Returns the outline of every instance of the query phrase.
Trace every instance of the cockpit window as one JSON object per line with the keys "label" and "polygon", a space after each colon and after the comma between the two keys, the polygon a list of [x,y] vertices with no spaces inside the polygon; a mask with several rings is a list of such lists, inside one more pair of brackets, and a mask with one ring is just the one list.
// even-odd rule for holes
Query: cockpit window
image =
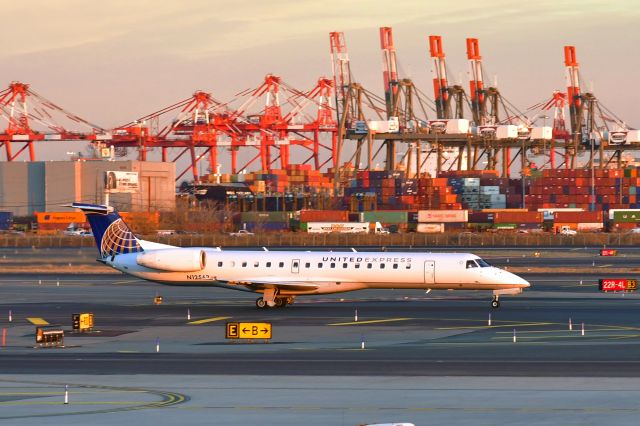
{"label": "cockpit window", "polygon": [[478,266],[474,260],[468,260],[466,263],[466,269],[473,268],[479,267]]}
{"label": "cockpit window", "polygon": [[491,265],[484,260],[479,258],[475,260],[480,266],[481,267],[490,267]]}

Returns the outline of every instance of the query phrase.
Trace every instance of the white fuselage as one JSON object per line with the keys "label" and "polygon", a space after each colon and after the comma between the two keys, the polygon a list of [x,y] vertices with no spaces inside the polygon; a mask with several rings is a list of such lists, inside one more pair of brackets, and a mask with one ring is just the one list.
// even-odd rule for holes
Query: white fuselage
{"label": "white fuselage", "polygon": [[507,293],[516,293],[529,286],[527,281],[509,272],[488,265],[477,256],[463,253],[362,252],[240,251],[235,250],[223,251],[207,248],[185,248],[180,250],[204,251],[207,258],[203,268],[189,272],[169,272],[138,265],[137,258],[141,253],[121,254],[113,258],[105,259],[105,263],[120,271],[140,278],[165,284],[184,285],[208,285],[262,293],[254,284],[281,284],[280,291],[281,295],[322,294],[350,291],[368,288],[387,289],[413,288],[418,289],[458,289],[491,290]]}

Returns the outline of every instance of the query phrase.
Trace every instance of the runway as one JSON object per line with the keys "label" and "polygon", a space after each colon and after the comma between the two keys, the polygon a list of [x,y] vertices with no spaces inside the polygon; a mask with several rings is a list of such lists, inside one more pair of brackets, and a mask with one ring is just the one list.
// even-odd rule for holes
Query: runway
{"label": "runway", "polygon": [[[599,424],[614,418],[616,424],[633,424],[638,414],[635,401],[640,394],[640,298],[636,293],[601,294],[596,281],[607,273],[606,259],[594,257],[594,250],[570,257],[572,264],[586,272],[578,274],[520,274],[533,285],[520,296],[502,298],[501,309],[491,310],[489,292],[464,292],[401,290],[367,291],[303,298],[285,309],[257,310],[254,305],[256,295],[215,288],[161,286],[117,274],[12,274],[0,276],[0,327],[6,329],[6,344],[0,348],[0,421],[12,419],[10,424],[32,424],[34,415],[46,417],[47,424],[112,424],[114,418],[126,423],[189,418],[189,424],[205,424],[209,415],[219,416],[228,424],[244,424],[261,419],[263,424],[338,424],[353,425],[370,421],[413,421],[416,425],[437,422],[452,424],[536,421],[541,424]],[[271,322],[273,329],[272,341],[234,342],[225,339],[225,322]],[[34,348],[35,320],[65,328],[65,348],[56,349]],[[494,264],[536,266],[542,261],[529,252],[486,251]],[[85,334],[71,334],[71,313],[92,312],[95,316],[95,332]],[[640,261],[631,251],[626,258],[616,258],[631,271],[620,276],[638,278],[634,270]],[[70,383],[75,406],[61,409],[62,383]],[[163,295],[164,303],[156,307],[152,302],[155,295]]]}

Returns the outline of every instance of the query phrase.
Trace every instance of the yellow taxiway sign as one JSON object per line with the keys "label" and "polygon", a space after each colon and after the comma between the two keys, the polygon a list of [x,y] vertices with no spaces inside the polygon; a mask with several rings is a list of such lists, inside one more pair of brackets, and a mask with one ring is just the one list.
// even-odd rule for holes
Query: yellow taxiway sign
{"label": "yellow taxiway sign", "polygon": [[272,328],[271,323],[261,323],[239,322],[226,323],[226,339],[272,339]]}

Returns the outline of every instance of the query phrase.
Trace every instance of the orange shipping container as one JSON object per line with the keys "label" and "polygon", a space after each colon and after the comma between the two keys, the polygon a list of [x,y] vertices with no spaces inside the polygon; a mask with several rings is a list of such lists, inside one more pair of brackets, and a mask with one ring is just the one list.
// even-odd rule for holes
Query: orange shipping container
{"label": "orange shipping container", "polygon": [[514,223],[518,224],[523,223],[543,223],[543,212],[523,212],[519,211],[515,212],[495,212],[494,223]]}

